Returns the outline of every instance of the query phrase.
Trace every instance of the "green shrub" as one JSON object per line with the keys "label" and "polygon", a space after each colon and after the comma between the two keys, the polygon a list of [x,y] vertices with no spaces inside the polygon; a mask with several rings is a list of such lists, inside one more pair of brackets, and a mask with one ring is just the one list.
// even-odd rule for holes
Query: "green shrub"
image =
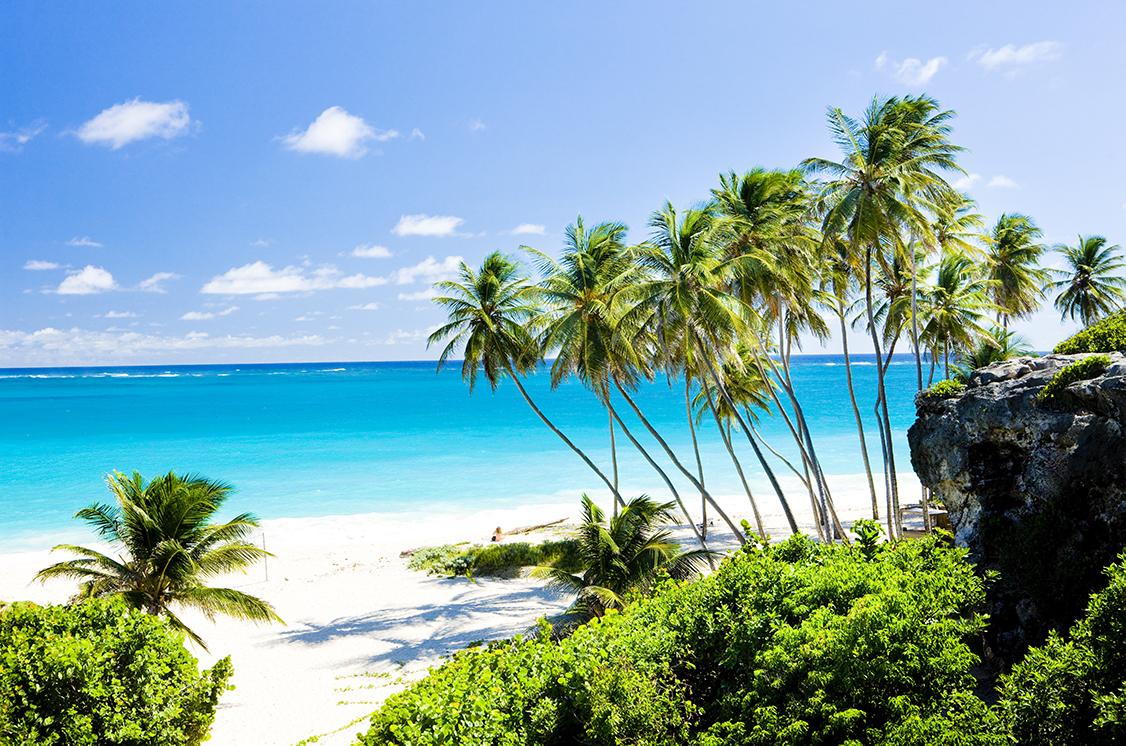
{"label": "green shrub", "polygon": [[870,543],[866,548],[819,544],[799,535],[779,545],[747,548],[723,562],[714,574],[692,583],[666,582],[655,595],[578,628],[573,636],[553,642],[545,623],[539,635],[462,652],[408,689],[386,700],[360,744],[661,744],[734,745],[862,743],[870,744],[1001,743],[993,714],[973,693],[972,667],[980,661],[969,645],[985,626],[977,610],[984,601],[984,587],[960,551],[933,537],[891,545]]}
{"label": "green shrub", "polygon": [[955,397],[965,392],[966,386],[962,381],[951,379],[946,379],[935,383],[921,393],[920,396],[923,400],[934,401]]}
{"label": "green shrub", "polygon": [[1126,743],[1126,556],[1125,552],[1107,571],[1110,581],[1106,589],[1093,595],[1087,608],[1087,615],[1073,626],[1066,638],[1054,633],[1043,646],[1031,650],[1000,683],[997,709],[1016,744],[1055,746],[1113,744]]}
{"label": "green shrub", "polygon": [[484,546],[463,544],[428,547],[413,552],[408,566],[412,569],[425,571],[433,575],[458,576],[495,576],[506,577],[515,575],[523,568],[537,566],[553,566],[569,571],[575,571],[579,568],[578,545],[574,539],[563,539],[533,544],[525,542],[502,542]]}
{"label": "green shrub", "polygon": [[41,606],[16,602],[0,613],[0,743],[42,746],[91,746],[105,744],[136,746],[190,746],[205,740],[214,717],[215,707],[232,671],[229,659],[224,658],[208,671],[198,672],[196,659],[183,647],[183,634],[172,630],[165,620],[127,609],[118,601],[89,600],[73,606]]}
{"label": "green shrub", "polygon": [[1101,354],[1087,357],[1069,364],[1058,371],[1039,393],[1036,399],[1042,403],[1058,403],[1068,386],[1078,381],[1094,378],[1105,372],[1110,363],[1110,357]]}
{"label": "green shrub", "polygon": [[1058,354],[1070,354],[1104,352],[1126,352],[1126,311],[1120,311],[1098,321],[1058,344],[1053,351]]}

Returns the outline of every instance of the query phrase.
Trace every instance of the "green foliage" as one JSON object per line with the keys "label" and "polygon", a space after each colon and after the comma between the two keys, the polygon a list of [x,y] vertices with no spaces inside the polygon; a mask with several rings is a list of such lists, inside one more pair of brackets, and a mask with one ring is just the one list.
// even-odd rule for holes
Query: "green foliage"
{"label": "green foliage", "polygon": [[1126,742],[1126,581],[1126,556],[1126,552],[1107,571],[1111,582],[1104,590],[1093,595],[1087,608],[1087,615],[1073,626],[1066,638],[1054,633],[1043,646],[1031,650],[1000,683],[998,709],[1015,742],[1032,746],[1055,746],[1113,744]]}
{"label": "green foliage", "polygon": [[982,583],[959,551],[934,538],[868,548],[820,544],[800,535],[776,546],[747,546],[707,577],[688,584],[667,580],[655,595],[579,627],[573,636],[553,642],[545,622],[536,637],[511,640],[460,653],[407,690],[389,698],[361,739],[361,744],[658,744],[735,745],[861,743],[872,744],[999,743],[994,715],[972,692],[974,681],[969,671],[978,661],[969,644],[985,625],[977,610],[985,599]]}
{"label": "green foliage", "polygon": [[1058,354],[1065,354],[1118,352],[1126,352],[1126,311],[1120,311],[1097,321],[1074,335],[1056,345],[1053,351]]}
{"label": "green foliage", "polygon": [[210,670],[198,672],[196,659],[183,647],[183,635],[173,629],[167,621],[127,609],[122,602],[93,599],[71,606],[39,606],[28,603],[15,603],[0,614],[0,742],[33,746],[92,746],[111,743],[132,746],[190,746],[204,741],[213,720],[216,706],[232,670],[230,660],[224,657]]}
{"label": "green foliage", "polygon": [[926,401],[935,401],[950,398],[961,395],[965,390],[966,386],[962,381],[951,379],[946,379],[935,383],[925,390],[919,396]]}
{"label": "green foliage", "polygon": [[1097,377],[1105,372],[1110,363],[1110,357],[1100,354],[1087,357],[1069,364],[1058,371],[1037,395],[1037,401],[1047,404],[1060,402],[1067,387],[1076,382]]}
{"label": "green foliage", "polygon": [[533,544],[525,542],[502,542],[483,546],[466,544],[444,545],[419,549],[412,554],[408,566],[414,570],[425,571],[433,575],[456,576],[489,576],[512,577],[524,568],[540,566],[552,566],[568,571],[577,570],[580,566],[578,555],[578,542],[573,539],[562,539]]}

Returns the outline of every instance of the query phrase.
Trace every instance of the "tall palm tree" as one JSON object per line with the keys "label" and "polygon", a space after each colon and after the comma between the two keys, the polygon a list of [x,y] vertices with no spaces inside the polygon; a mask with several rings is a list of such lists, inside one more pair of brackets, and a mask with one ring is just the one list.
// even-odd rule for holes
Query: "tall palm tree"
{"label": "tall palm tree", "polygon": [[536,575],[548,578],[550,585],[556,589],[577,594],[573,610],[592,617],[601,617],[607,610],[623,608],[631,594],[644,593],[663,572],[675,578],[687,578],[698,574],[712,553],[704,550],[682,551],[669,532],[659,526],[670,519],[672,503],[658,503],[644,495],[630,500],[617,516],[608,519],[603,511],[588,496],[582,495],[582,523],[578,530],[579,556],[583,570],[577,574],[551,567],[537,568]]}
{"label": "tall palm tree", "polygon": [[538,291],[519,275],[518,266],[510,259],[497,251],[486,256],[477,272],[462,261],[459,270],[459,279],[439,282],[435,286],[442,294],[434,300],[448,311],[448,322],[429,335],[428,346],[446,341],[437,365],[439,371],[456,351],[463,350],[462,375],[473,391],[479,370],[494,391],[505,373],[512,380],[526,402],[544,424],[564,442],[605,484],[619,504],[624,504],[616,486],[594,462],[557,427],[536,404],[522,383],[521,376],[534,370],[539,362],[538,346],[525,324],[540,313],[533,296]]}
{"label": "tall palm tree", "polygon": [[1059,245],[1055,249],[1063,254],[1067,269],[1054,271],[1061,279],[1050,286],[1060,291],[1054,302],[1057,309],[1061,311],[1061,318],[1078,319],[1087,327],[1100,317],[1122,307],[1126,299],[1126,279],[1115,273],[1123,269],[1126,265],[1120,257],[1118,245],[1107,245],[1107,239],[1102,236],[1080,236],[1075,246]]}
{"label": "tall palm tree", "polygon": [[[844,156],[839,162],[818,158],[807,159],[802,165],[807,171],[827,176],[820,198],[824,206],[823,235],[845,235],[853,251],[863,251],[861,277],[869,319],[868,327],[877,359],[877,398],[881,403],[881,417],[887,432],[891,432],[883,367],[883,348],[873,315],[873,263],[886,260],[885,248],[899,243],[904,232],[923,235],[930,229],[923,207],[948,199],[952,189],[939,172],[959,169],[955,158],[960,149],[949,141],[951,111],[941,111],[936,101],[928,96],[874,99],[860,122],[848,117],[838,108],[830,108],[828,116],[831,131]],[[884,445],[885,474],[888,486],[889,536],[898,537],[900,528],[898,488],[892,440]]]}
{"label": "tall palm tree", "polygon": [[950,377],[950,357],[971,348],[977,338],[990,336],[982,324],[986,314],[993,307],[988,298],[989,284],[979,266],[966,256],[958,253],[952,253],[943,257],[939,265],[934,283],[929,290],[926,306],[927,323],[922,333],[937,349],[941,349],[944,361],[944,376]]}
{"label": "tall palm tree", "polygon": [[95,503],[75,514],[90,525],[102,540],[112,545],[116,558],[89,548],[66,544],[54,547],[80,556],[40,570],[36,579],[73,578],[82,581],[81,597],[121,597],[129,607],[163,617],[206,650],[203,640],[173,613],[172,606],[198,610],[211,619],[220,614],[257,622],[282,621],[268,602],[234,589],[206,586],[208,579],[247,569],[270,554],[248,540],[258,524],[251,514],[241,514],[224,523],[211,522],[215,513],[222,507],[232,487],[194,475],[181,476],[171,472],[146,482],[137,471],[130,476],[115,471],[106,481],[118,504]]}
{"label": "tall palm tree", "polygon": [[988,278],[991,283],[990,298],[997,307],[997,321],[1004,330],[1012,319],[1025,317],[1035,311],[1044,292],[1049,279],[1049,273],[1038,265],[1044,248],[1038,241],[1042,233],[1029,216],[1016,213],[1005,213],[1000,216],[993,227],[987,246]]}

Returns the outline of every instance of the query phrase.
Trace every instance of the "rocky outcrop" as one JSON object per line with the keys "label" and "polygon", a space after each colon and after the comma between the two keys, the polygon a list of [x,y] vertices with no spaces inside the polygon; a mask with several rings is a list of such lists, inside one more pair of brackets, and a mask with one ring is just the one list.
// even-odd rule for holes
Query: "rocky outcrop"
{"label": "rocky outcrop", "polygon": [[1039,402],[1036,395],[1059,370],[1086,355],[1054,355],[1013,359],[974,372],[962,394],[948,399],[918,398],[918,417],[908,434],[913,465],[923,484],[947,507],[957,543],[969,549],[971,561],[999,574],[990,591],[990,630],[983,653],[995,671],[1016,659],[1028,645],[1040,643],[1050,629],[1066,628],[1081,612],[1090,593],[1104,584],[1102,569],[1113,561],[1126,542],[1126,356],[1112,352],[1110,366],[1096,378],[1075,382],[1050,404]]}

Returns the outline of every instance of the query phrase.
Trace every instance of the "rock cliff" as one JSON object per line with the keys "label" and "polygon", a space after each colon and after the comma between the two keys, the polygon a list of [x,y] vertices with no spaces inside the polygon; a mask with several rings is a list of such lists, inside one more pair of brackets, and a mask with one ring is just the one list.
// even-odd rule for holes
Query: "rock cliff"
{"label": "rock cliff", "polygon": [[961,395],[946,399],[918,398],[918,419],[908,433],[913,465],[920,479],[948,509],[957,544],[968,547],[971,559],[982,569],[999,573],[990,593],[990,630],[984,649],[986,662],[994,671],[1014,661],[1028,645],[1040,643],[1050,629],[1062,629],[1081,613],[1090,592],[1104,585],[1102,569],[1112,562],[1126,543],[1126,355],[1110,353],[1110,365],[1097,377],[1073,383],[1050,404],[1039,401],[1036,395],[1059,370],[1087,355],[1054,355],[1013,359],[974,372]]}

